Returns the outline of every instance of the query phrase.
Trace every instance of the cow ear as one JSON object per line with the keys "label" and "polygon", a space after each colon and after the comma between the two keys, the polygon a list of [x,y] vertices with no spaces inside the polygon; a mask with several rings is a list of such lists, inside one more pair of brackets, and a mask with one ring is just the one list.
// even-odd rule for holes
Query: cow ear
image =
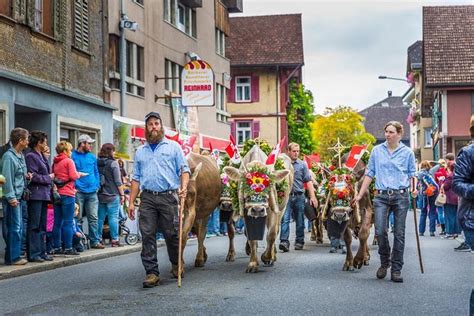
{"label": "cow ear", "polygon": [[290,171],[285,169],[286,170],[281,170],[275,171],[275,182],[278,183],[284,180],[286,176],[290,173]]}
{"label": "cow ear", "polygon": [[239,170],[236,168],[229,166],[227,166],[223,168],[224,173],[232,180],[234,181],[238,181],[240,177]]}
{"label": "cow ear", "polygon": [[193,181],[195,181],[202,167],[202,162],[200,162],[195,168],[190,180]]}

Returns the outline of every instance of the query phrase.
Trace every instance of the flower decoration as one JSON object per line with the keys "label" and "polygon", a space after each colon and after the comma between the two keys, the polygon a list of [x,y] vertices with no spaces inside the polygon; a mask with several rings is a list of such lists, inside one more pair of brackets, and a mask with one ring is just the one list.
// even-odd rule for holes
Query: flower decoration
{"label": "flower decoration", "polygon": [[257,193],[262,193],[265,189],[269,187],[270,183],[270,179],[268,175],[262,172],[256,171],[254,172],[248,172],[246,175],[246,184],[251,187],[249,188],[251,189]]}

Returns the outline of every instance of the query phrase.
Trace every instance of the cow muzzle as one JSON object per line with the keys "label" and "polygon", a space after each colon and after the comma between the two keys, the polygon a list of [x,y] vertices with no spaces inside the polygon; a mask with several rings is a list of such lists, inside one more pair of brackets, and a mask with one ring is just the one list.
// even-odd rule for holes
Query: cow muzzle
{"label": "cow muzzle", "polygon": [[252,206],[247,206],[247,216],[258,218],[256,217],[263,217],[267,216],[267,207],[269,206],[263,205],[254,205]]}
{"label": "cow muzzle", "polygon": [[221,211],[232,211],[232,199],[230,198],[221,197],[219,207]]}
{"label": "cow muzzle", "polygon": [[331,208],[330,213],[330,218],[340,224],[341,223],[349,220],[352,209],[349,207],[344,207],[339,206]]}

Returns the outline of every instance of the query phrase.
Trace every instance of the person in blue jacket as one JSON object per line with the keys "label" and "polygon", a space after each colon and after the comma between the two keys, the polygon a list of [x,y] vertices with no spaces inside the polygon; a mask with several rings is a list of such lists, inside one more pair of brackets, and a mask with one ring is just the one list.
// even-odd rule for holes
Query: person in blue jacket
{"label": "person in blue jacket", "polygon": [[91,248],[103,249],[104,245],[101,243],[101,239],[98,233],[98,206],[99,202],[97,193],[100,187],[100,178],[98,170],[97,160],[96,156],[92,153],[92,144],[96,141],[86,134],[84,134],[79,136],[77,149],[73,151],[71,157],[75,164],[77,171],[87,174],[75,181],[75,186],[77,190],[76,199],[80,207],[79,213],[79,217],[86,215],[88,223],[88,234],[91,244]]}

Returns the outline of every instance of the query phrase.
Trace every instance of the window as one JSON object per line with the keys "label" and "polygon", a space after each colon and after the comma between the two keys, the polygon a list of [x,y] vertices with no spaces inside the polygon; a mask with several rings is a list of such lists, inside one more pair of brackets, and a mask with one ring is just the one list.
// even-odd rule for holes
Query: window
{"label": "window", "polygon": [[144,0],[134,0],[134,2],[141,5],[142,6],[144,6]]}
{"label": "window", "polygon": [[12,9],[13,0],[2,0],[4,1],[0,1],[0,15],[4,15],[10,17],[14,16],[13,15],[13,7]]}
{"label": "window", "polygon": [[136,95],[144,97],[144,48],[132,42],[126,41],[126,70],[127,92]]}
{"label": "window", "polygon": [[164,0],[164,20],[168,22],[176,27],[183,32],[191,36],[196,37],[197,22],[196,19],[196,10],[187,6],[183,3],[178,0]]}
{"label": "window", "polygon": [[236,89],[236,94],[235,98],[236,102],[250,102],[251,100],[251,77],[236,77],[236,86],[235,91]]}
{"label": "window", "polygon": [[80,135],[84,134],[88,135],[95,140],[92,146],[92,150],[95,154],[98,149],[98,144],[100,144],[99,136],[99,131],[86,128],[82,127],[72,126],[61,123],[60,126],[60,130],[59,135],[60,141],[66,140],[72,144],[77,144],[77,140]]}
{"label": "window", "polygon": [[224,32],[223,32],[217,28],[216,27],[215,37],[216,53],[224,57],[225,57],[225,36]]}
{"label": "window", "polygon": [[5,111],[0,111],[0,142],[3,144],[5,144],[7,140],[7,139],[6,132],[7,134],[6,128],[6,124],[5,120],[6,114],[5,116]]}
{"label": "window", "polygon": [[425,128],[424,131],[424,147],[427,148],[431,148],[432,146],[432,138],[431,134],[432,130],[431,128]]}
{"label": "window", "polygon": [[[167,95],[171,95],[171,93],[181,95],[181,74],[183,67],[165,58],[165,88]],[[170,99],[167,99],[166,102],[167,104],[171,105]]]}
{"label": "window", "polygon": [[216,109],[216,115],[217,121],[223,122],[227,122],[228,121],[229,113],[227,113],[226,108],[226,102],[225,98],[226,92],[226,88],[220,84],[216,84],[216,92],[215,96],[216,100],[215,99]]}
{"label": "window", "polygon": [[50,36],[54,36],[53,7],[53,0],[35,0],[34,5],[34,27],[35,31],[40,32],[46,34]]}
{"label": "window", "polygon": [[88,0],[74,0],[73,25],[73,45],[77,48],[85,51],[89,51],[90,46],[89,37],[89,17]]}
{"label": "window", "polygon": [[251,125],[252,121],[239,121],[241,122],[236,122],[237,145],[243,145],[245,141],[251,138],[251,131],[252,133]]}

